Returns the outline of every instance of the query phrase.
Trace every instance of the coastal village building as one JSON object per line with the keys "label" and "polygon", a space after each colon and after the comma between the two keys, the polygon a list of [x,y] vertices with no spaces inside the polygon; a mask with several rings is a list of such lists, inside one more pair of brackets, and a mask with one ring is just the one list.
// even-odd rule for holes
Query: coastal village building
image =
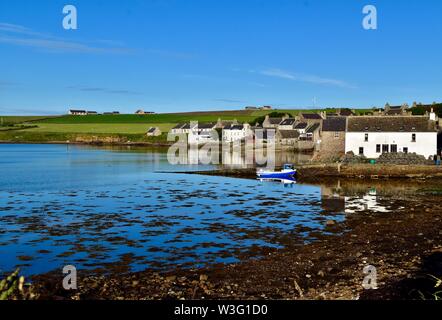
{"label": "coastal village building", "polygon": [[296,120],[293,118],[289,118],[284,120],[278,125],[278,129],[281,130],[294,130],[295,124],[296,124]]}
{"label": "coastal village building", "polygon": [[301,122],[307,123],[309,125],[316,123],[322,124],[323,119],[327,118],[326,117],[325,113],[317,114],[319,113],[301,113],[297,118],[298,121]]}
{"label": "coastal village building", "polygon": [[323,122],[321,137],[320,151],[319,158],[324,158],[331,159],[342,157],[345,153],[345,138],[347,119],[346,117],[327,117]]}
{"label": "coastal village building", "polygon": [[180,134],[184,133],[183,127],[187,124],[183,123],[178,123],[176,126],[171,129],[171,133],[174,134]]}
{"label": "coastal village building", "polygon": [[160,136],[162,134],[161,130],[157,127],[151,127],[147,132],[147,136]]}
{"label": "coastal village building", "polygon": [[299,136],[300,136],[299,132],[295,130],[278,130],[276,134],[276,139],[278,143],[282,146],[297,146]]}
{"label": "coastal village building", "polygon": [[308,124],[305,122],[299,122],[295,125],[294,129],[298,131],[301,134],[305,134],[306,132],[306,128],[307,130]]}
{"label": "coastal village building", "polygon": [[349,117],[347,121],[347,130],[345,140],[345,152],[352,152],[357,155],[362,155],[368,158],[377,158],[383,153],[414,153],[425,156],[427,158],[434,156],[437,152],[437,136],[438,134],[435,121],[430,120],[429,116],[396,116],[380,117],[361,116],[357,117]]}
{"label": "coastal village building", "polygon": [[267,128],[268,129],[272,128],[274,129],[278,129],[280,124],[285,120],[289,118],[288,114],[281,118],[270,118],[269,115],[266,115],[265,119],[263,122],[263,128]]}
{"label": "coastal village building", "polygon": [[253,134],[253,133],[249,124],[245,123],[246,124],[237,124],[235,125],[233,124],[225,127],[222,132],[222,140],[224,143],[228,143],[243,140],[248,136]]}
{"label": "coastal village building", "polygon": [[217,130],[218,129],[222,129],[230,125],[235,125],[239,124],[237,120],[236,119],[232,120],[221,120],[221,118],[218,118],[216,125]]}
{"label": "coastal village building", "polygon": [[409,110],[409,106],[406,104],[405,104],[401,106],[391,106],[388,104],[386,104],[384,110],[383,115],[392,116],[411,116],[411,111]]}
{"label": "coastal village building", "polygon": [[216,124],[214,123],[198,123],[198,125],[194,127],[192,131],[200,133],[209,133],[215,130],[216,126]]}
{"label": "coastal village building", "polygon": [[213,142],[217,142],[220,140],[219,139],[215,131],[207,131],[201,132],[191,131],[188,136],[188,143],[192,145],[193,144],[201,144]]}

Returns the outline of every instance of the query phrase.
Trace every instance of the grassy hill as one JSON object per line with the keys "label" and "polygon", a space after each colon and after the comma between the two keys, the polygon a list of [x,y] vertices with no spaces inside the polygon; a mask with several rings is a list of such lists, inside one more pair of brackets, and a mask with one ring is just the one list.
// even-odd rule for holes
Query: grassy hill
{"label": "grassy hill", "polygon": [[[94,115],[80,116],[68,115],[51,117],[47,116],[0,116],[0,141],[21,142],[55,142],[74,141],[91,137],[105,137],[120,138],[132,141],[142,142],[165,141],[167,132],[178,123],[193,121],[206,122],[215,122],[220,118],[224,120],[235,120],[252,123],[257,119],[273,112],[284,113],[294,116],[302,112],[319,112],[324,110],[293,110],[253,110],[219,111],[139,115],[133,114],[111,115]],[[146,136],[147,129],[154,126],[159,128],[163,133],[162,137],[150,138]],[[334,109],[327,109],[328,112],[334,112]],[[358,110],[359,113],[367,110]]]}

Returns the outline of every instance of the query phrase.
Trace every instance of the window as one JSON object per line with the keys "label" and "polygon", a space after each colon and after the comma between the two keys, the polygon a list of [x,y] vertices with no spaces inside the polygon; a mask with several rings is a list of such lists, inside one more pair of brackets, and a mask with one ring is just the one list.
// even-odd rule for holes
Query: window
{"label": "window", "polygon": [[359,155],[363,155],[364,153],[364,149],[365,148],[361,147],[359,149]]}
{"label": "window", "polygon": [[412,142],[416,142],[416,135],[414,132],[412,135]]}
{"label": "window", "polygon": [[388,144],[384,144],[383,146],[382,144],[382,153],[389,153],[389,146]]}
{"label": "window", "polygon": [[408,147],[404,147],[403,150],[403,151],[406,155],[408,152]]}
{"label": "window", "polygon": [[382,145],[378,144],[376,146],[376,153],[381,153],[381,146]]}
{"label": "window", "polygon": [[397,153],[397,145],[391,145],[391,150],[390,148],[391,153]]}
{"label": "window", "polygon": [[365,136],[365,142],[368,142],[368,133],[366,133]]}

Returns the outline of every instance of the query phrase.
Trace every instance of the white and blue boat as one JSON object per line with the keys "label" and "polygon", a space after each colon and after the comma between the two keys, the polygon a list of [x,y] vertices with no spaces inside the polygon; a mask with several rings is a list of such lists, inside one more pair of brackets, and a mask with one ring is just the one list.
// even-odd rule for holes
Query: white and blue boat
{"label": "white and blue boat", "polygon": [[279,180],[293,180],[294,176],[296,175],[297,171],[292,164],[285,164],[282,170],[280,171],[268,171],[261,169],[257,171],[257,175],[258,179]]}

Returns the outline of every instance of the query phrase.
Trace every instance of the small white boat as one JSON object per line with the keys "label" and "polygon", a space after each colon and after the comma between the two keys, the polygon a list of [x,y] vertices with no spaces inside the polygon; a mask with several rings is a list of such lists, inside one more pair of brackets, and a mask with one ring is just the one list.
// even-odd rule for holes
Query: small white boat
{"label": "small white boat", "polygon": [[260,179],[267,179],[288,180],[293,180],[294,176],[296,175],[297,171],[292,164],[286,164],[282,167],[284,168],[280,171],[268,171],[261,169],[260,168],[257,172],[257,177]]}

